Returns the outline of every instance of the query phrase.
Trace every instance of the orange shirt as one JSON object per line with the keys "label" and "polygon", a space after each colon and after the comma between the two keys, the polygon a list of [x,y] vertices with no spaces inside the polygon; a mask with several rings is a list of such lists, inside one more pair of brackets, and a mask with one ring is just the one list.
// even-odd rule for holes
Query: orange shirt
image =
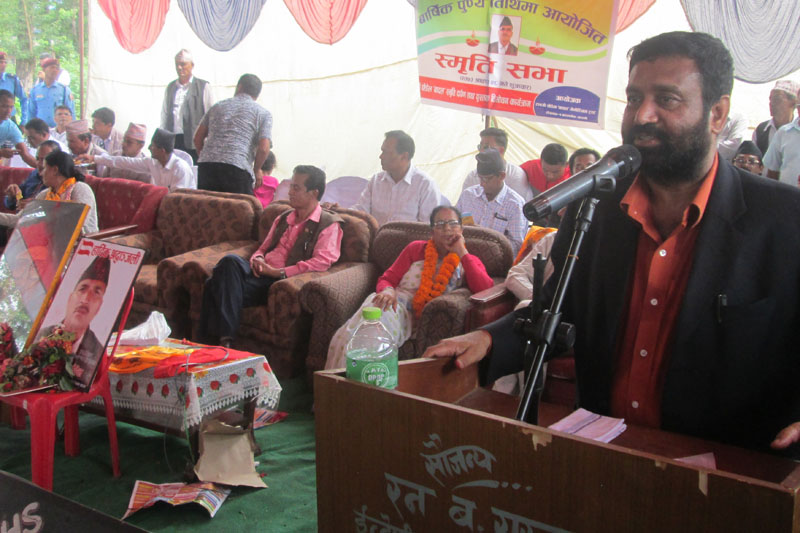
{"label": "orange shirt", "polygon": [[683,213],[682,221],[666,239],[662,239],[652,220],[647,194],[637,177],[619,204],[629,217],[641,225],[638,241],[628,309],[618,350],[611,395],[611,412],[614,417],[623,417],[631,423],[652,427],[660,427],[662,393],[674,328],[681,306],[693,262],[694,250],[699,228],[717,172],[718,162],[717,156],[695,197]]}

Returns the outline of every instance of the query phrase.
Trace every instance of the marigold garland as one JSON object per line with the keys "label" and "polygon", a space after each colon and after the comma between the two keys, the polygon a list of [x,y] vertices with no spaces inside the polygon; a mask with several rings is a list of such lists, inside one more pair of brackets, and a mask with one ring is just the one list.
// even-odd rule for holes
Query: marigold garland
{"label": "marigold garland", "polygon": [[438,253],[432,239],[427,242],[424,255],[424,263],[421,275],[420,285],[413,299],[412,304],[415,318],[420,318],[424,307],[428,302],[444,293],[445,290],[453,273],[461,261],[456,253],[448,253],[443,260],[438,272],[436,272],[436,265],[438,261]]}
{"label": "marigold garland", "polygon": [[68,178],[60,185],[56,191],[49,189],[45,199],[48,200],[60,201],[63,194],[72,186],[76,183],[76,178]]}

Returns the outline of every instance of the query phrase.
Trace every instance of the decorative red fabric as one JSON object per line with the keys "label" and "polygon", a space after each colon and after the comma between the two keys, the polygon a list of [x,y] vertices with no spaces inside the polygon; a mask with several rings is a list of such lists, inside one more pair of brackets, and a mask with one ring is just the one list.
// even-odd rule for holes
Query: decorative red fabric
{"label": "decorative red fabric", "polygon": [[617,18],[616,33],[621,32],[629,26],[650,8],[654,4],[655,0],[620,0],[618,10]]}
{"label": "decorative red fabric", "polygon": [[177,374],[181,374],[187,371],[188,366],[194,366],[206,363],[215,363],[250,358],[256,354],[222,347],[205,347],[194,350],[188,355],[176,355],[163,360],[158,363],[154,371],[154,378],[161,378],[172,377]]}
{"label": "decorative red fabric", "polygon": [[105,15],[111,20],[115,35],[122,47],[132,53],[139,53],[151,47],[159,35],[164,25],[165,18],[170,6],[170,0],[97,0]]}
{"label": "decorative red fabric", "polygon": [[285,4],[305,33],[314,40],[323,44],[334,44],[343,38],[350,30],[366,4],[367,0],[284,0]]}

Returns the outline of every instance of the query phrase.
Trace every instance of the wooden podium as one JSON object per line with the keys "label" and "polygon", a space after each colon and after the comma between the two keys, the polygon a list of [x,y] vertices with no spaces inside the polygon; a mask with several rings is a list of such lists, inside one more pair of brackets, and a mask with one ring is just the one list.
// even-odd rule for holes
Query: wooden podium
{"label": "wooden podium", "polygon": [[[479,388],[475,368],[458,371],[449,359],[401,361],[398,390],[389,391],[346,380],[340,371],[317,372],[314,377],[317,444],[318,531],[442,532],[625,531],[641,532],[662,531],[800,531],[800,462],[646,428],[632,427],[608,445],[514,421],[517,398]],[[713,451],[718,469],[698,468],[673,459]],[[539,420],[546,426],[569,413],[563,407],[542,405]]]}

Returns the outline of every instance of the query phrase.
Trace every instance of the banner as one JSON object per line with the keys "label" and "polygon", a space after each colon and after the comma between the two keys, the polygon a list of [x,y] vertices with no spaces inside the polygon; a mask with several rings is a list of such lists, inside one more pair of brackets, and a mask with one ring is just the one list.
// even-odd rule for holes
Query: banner
{"label": "banner", "polygon": [[520,0],[418,0],[416,14],[417,41],[421,99],[425,103],[489,114],[542,122],[599,129],[603,129],[606,90],[617,11],[617,0],[583,0],[540,2]]}

